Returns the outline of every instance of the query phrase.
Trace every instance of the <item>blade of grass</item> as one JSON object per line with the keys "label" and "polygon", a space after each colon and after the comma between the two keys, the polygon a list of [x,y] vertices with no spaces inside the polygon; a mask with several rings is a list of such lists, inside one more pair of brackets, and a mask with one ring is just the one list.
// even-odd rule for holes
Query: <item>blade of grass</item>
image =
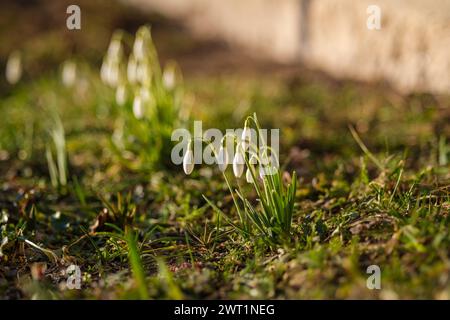
{"label": "blade of grass", "polygon": [[350,125],[349,124],[349,129],[353,137],[362,150],[374,163],[380,170],[383,170],[384,169],[382,164],[381,163],[370,151],[363,142],[354,128]]}
{"label": "blade of grass", "polygon": [[134,232],[130,228],[126,228],[126,236],[128,247],[129,253],[128,255],[130,264],[134,278],[138,287],[139,292],[141,300],[148,300],[149,296],[146,283],[146,279],[143,266],[141,260],[137,246]]}

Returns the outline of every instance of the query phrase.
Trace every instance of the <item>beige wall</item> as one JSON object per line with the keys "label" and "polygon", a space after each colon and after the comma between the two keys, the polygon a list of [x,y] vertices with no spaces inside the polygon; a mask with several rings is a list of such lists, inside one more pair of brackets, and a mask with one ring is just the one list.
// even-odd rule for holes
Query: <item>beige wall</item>
{"label": "beige wall", "polygon": [[[219,37],[248,49],[250,53],[265,56],[281,62],[292,62],[300,59],[337,77],[348,77],[368,81],[384,79],[401,91],[425,90],[440,93],[450,93],[450,0],[198,0],[124,0],[150,10],[155,10],[182,21],[197,34],[209,37]],[[369,4],[377,4],[382,10],[382,30],[368,30],[366,26],[367,15],[366,9]]]}

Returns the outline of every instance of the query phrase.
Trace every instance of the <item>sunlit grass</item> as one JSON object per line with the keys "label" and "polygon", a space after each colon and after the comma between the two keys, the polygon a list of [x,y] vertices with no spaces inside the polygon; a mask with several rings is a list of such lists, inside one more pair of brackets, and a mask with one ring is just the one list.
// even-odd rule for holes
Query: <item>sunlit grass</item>
{"label": "sunlit grass", "polygon": [[[54,71],[35,79],[20,78],[4,92],[0,101],[0,114],[3,120],[0,130],[0,273],[9,276],[0,282],[0,296],[63,298],[351,298],[449,298],[448,265],[450,195],[449,190],[449,133],[445,105],[449,98],[433,99],[425,93],[402,97],[384,89],[361,87],[357,84],[345,83],[333,86],[324,81],[246,75],[213,75],[190,77],[183,82],[176,63],[161,67],[148,28],[142,28],[135,37],[117,32],[111,41],[124,53],[117,56],[118,72],[117,82],[101,79],[100,68],[71,57]],[[242,150],[242,161],[236,166],[237,178],[230,158],[227,166],[195,166],[188,177],[170,163],[172,129],[188,124],[184,111],[191,109],[193,118],[220,129],[257,126],[280,129],[280,166],[274,175],[259,175],[258,164],[264,159],[253,158],[248,149]],[[151,75],[130,82],[127,70],[137,39],[142,39],[143,61]],[[81,266],[83,290],[71,291],[64,288],[61,273],[70,262]],[[381,292],[369,291],[365,286],[366,266],[380,264],[383,276]],[[45,278],[30,281],[29,270],[34,262],[47,263]],[[154,98],[152,104],[141,104],[146,93]],[[243,146],[234,141],[235,151]]]}

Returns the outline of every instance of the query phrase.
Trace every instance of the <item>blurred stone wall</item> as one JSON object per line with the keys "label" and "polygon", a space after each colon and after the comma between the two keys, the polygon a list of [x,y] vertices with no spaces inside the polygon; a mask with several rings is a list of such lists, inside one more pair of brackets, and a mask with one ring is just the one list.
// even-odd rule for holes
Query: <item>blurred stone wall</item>
{"label": "blurred stone wall", "polygon": [[[301,61],[338,77],[347,77],[365,81],[385,80],[402,92],[421,90],[439,93],[450,93],[450,0],[122,0],[149,10],[154,10],[173,18],[179,19],[195,33],[202,36],[218,37],[243,47],[256,56],[262,56],[286,63]],[[369,14],[365,11],[369,5],[378,5],[381,10],[381,30],[369,30],[366,25]]]}

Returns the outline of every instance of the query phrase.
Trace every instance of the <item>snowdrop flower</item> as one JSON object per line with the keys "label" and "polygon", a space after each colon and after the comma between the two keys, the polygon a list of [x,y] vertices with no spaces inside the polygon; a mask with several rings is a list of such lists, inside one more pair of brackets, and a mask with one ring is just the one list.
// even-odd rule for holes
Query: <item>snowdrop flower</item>
{"label": "snowdrop flower", "polygon": [[137,82],[137,64],[135,59],[133,55],[131,54],[128,61],[127,68],[127,77],[129,81],[129,82],[133,84]]}
{"label": "snowdrop flower", "polygon": [[238,144],[237,148],[236,153],[233,160],[233,172],[236,178],[237,177],[238,178],[242,176],[244,169],[244,164],[245,162],[244,157],[241,150],[240,149],[240,145]]}
{"label": "snowdrop flower", "polygon": [[100,73],[100,77],[103,83],[108,84],[108,79],[109,67],[109,63],[107,59],[105,59],[102,64],[101,66]]}
{"label": "snowdrop flower", "polygon": [[62,81],[65,86],[68,87],[72,86],[75,83],[76,79],[76,66],[75,62],[71,61],[65,61],[63,65],[62,72]]}
{"label": "snowdrop flower", "polygon": [[163,72],[162,78],[163,82],[165,88],[169,90],[173,89],[175,86],[175,71],[173,66],[166,66],[166,67]]}
{"label": "snowdrop flower", "polygon": [[133,47],[133,53],[137,60],[143,60],[145,57],[145,44],[144,40],[142,36],[137,36]]}
{"label": "snowdrop flower", "polygon": [[246,179],[247,183],[253,183],[253,181],[254,181],[251,173],[250,168],[247,168],[246,173]]}
{"label": "snowdrop flower", "polygon": [[139,94],[135,96],[133,103],[133,113],[137,119],[142,119],[144,115],[144,111],[142,98]]}
{"label": "snowdrop flower", "polygon": [[107,73],[108,77],[108,83],[113,87],[117,87],[119,80],[119,66],[118,62],[114,62],[109,65],[109,72]]}
{"label": "snowdrop flower", "polygon": [[228,163],[228,153],[226,149],[221,145],[217,156],[217,160],[218,166],[220,171],[223,172],[226,170]]}
{"label": "snowdrop flower", "polygon": [[110,87],[115,87],[118,85],[119,79],[119,62],[117,61],[113,61],[107,58],[102,65],[100,72],[100,74],[102,81],[106,84],[112,86]]}
{"label": "snowdrop flower", "polygon": [[17,83],[20,79],[22,75],[22,67],[21,56],[20,52],[16,51],[12,52],[14,53],[11,53],[8,59],[6,67],[6,77],[7,81],[11,84],[13,84]]}
{"label": "snowdrop flower", "polygon": [[126,100],[126,89],[124,85],[119,85],[117,88],[116,93],[116,97],[115,95],[116,101],[116,103],[121,106],[125,104]]}
{"label": "snowdrop flower", "polygon": [[248,150],[247,149],[250,143],[251,139],[251,131],[249,127],[248,129],[247,123],[247,121],[244,126],[244,128],[242,132],[241,139],[241,143],[244,150]]}
{"label": "snowdrop flower", "polygon": [[136,68],[136,81],[142,84],[149,84],[151,81],[151,76],[150,69],[147,63],[145,62],[140,62],[142,63],[137,63]]}
{"label": "snowdrop flower", "polygon": [[194,157],[193,152],[191,148],[191,143],[189,143],[187,152],[183,158],[183,169],[185,173],[185,174],[190,175],[192,172],[194,168]]}
{"label": "snowdrop flower", "polygon": [[117,38],[111,41],[107,51],[107,55],[113,59],[120,56],[122,53],[122,48],[120,39]]}

